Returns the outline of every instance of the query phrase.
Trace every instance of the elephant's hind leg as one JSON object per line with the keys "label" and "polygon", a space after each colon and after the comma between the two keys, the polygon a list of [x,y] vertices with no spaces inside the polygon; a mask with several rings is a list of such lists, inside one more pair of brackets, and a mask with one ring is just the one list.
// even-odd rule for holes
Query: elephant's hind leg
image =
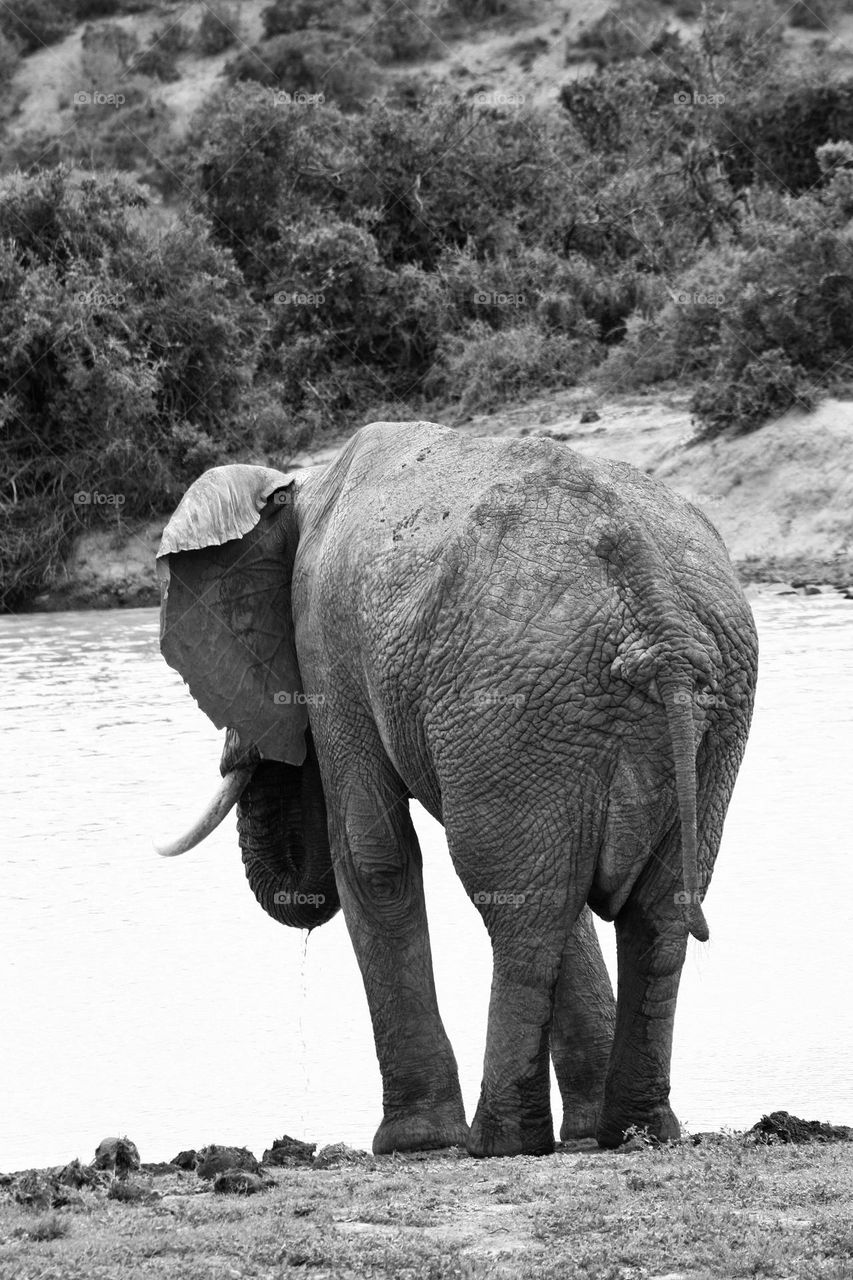
{"label": "elephant's hind leg", "polygon": [[550,1044],[552,1057],[563,1103],[563,1118],[560,1134],[561,1141],[595,1137],[604,1094],[604,1089],[615,1025],[616,1009],[614,996],[589,907],[584,907],[569,937],[563,956],[555,995]]}
{"label": "elephant's hind leg", "polygon": [[[335,799],[329,810],[335,872],[342,908],[364,981],[383,1084],[383,1119],[372,1146],[376,1154],[464,1145],[468,1133],[455,1058],[438,1012],[423,890],[421,854],[410,817],[406,791],[377,741],[374,751],[348,752],[346,771],[329,779]],[[336,772],[333,761],[326,771]]]}
{"label": "elephant's hind leg", "polygon": [[[554,997],[567,938],[586,895],[585,886],[572,886],[564,850],[556,847],[537,856],[530,849],[539,845],[528,810],[518,805],[513,824],[502,823],[489,830],[482,821],[475,837],[463,838],[457,825],[448,824],[448,836],[454,864],[470,896],[480,911],[490,935],[493,949],[493,972],[482,1088],[466,1147],[475,1156],[539,1155],[552,1152],[555,1145],[550,1103],[550,1062],[549,1043]],[[500,850],[517,850],[512,869],[501,872],[496,869],[508,865]],[[560,869],[551,873],[552,862]]]}
{"label": "elephant's hind leg", "polygon": [[597,1134],[601,1147],[619,1146],[629,1126],[644,1128],[661,1142],[678,1139],[681,1127],[669,1104],[671,1047],[678,987],[687,945],[687,931],[677,899],[679,879],[667,869],[678,859],[677,841],[671,839],[663,852],[650,863],[615,920],[618,964],[617,1018],[613,1046]]}

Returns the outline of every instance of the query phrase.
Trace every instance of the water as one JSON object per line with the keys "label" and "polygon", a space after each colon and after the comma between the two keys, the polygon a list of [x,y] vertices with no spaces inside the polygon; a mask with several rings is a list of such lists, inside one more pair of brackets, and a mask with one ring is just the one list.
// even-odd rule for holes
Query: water
{"label": "water", "polygon": [[[380,1115],[380,1083],[361,980],[341,916],[310,936],[278,926],[258,908],[245,881],[230,817],[209,842],[182,858],[164,861],[152,852],[151,838],[177,832],[202,807],[217,780],[220,737],[158,654],[156,610],[0,618],[0,698],[5,709],[0,982],[0,1170],[89,1158],[103,1136],[127,1132],[146,1159],[169,1159],[182,1148],[214,1141],[247,1144],[259,1154],[280,1133],[368,1147]],[[673,1105],[692,1129],[749,1126],[766,1110],[784,1108],[806,1117],[853,1123],[853,1023],[848,1015],[852,963],[849,777],[853,763],[853,603],[817,597],[764,600],[755,606],[763,650],[755,722],[706,909],[713,934],[709,947],[691,943],[682,983],[673,1060]],[[452,871],[441,828],[417,807],[440,1005],[458,1060],[469,1117],[477,1100],[485,1035],[490,956],[486,932]],[[599,928],[612,972],[612,926]]]}

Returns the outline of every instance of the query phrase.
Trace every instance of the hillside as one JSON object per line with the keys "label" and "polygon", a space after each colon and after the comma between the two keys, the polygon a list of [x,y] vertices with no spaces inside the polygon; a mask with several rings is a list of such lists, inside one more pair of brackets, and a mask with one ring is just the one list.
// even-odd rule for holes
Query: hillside
{"label": "hillside", "polygon": [[[9,283],[0,325],[0,610],[152,602],[151,560],[159,529],[183,490],[204,467],[238,459],[286,466],[326,455],[364,421],[426,417],[470,431],[550,432],[578,449],[627,459],[693,498],[722,530],[743,578],[853,582],[849,543],[850,443],[845,405],[853,380],[853,5],[849,0],[780,1],[594,0],[580,7],[562,0],[257,0],[146,4],[139,0],[12,0],[0,10],[0,270]],[[580,409],[594,402],[601,418],[581,425]]]}

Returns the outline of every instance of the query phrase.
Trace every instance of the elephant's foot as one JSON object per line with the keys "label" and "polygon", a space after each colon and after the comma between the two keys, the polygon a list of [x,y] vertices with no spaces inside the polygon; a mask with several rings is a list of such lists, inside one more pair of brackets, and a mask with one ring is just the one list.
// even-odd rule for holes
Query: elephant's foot
{"label": "elephant's foot", "polygon": [[564,1115],[560,1131],[560,1138],[563,1142],[596,1137],[599,1117],[601,1110],[601,1103],[566,1104],[564,1100]]}
{"label": "elephant's foot", "polygon": [[552,1154],[554,1150],[553,1124],[549,1108],[545,1112],[529,1118],[508,1117],[495,1114],[481,1099],[466,1144],[468,1152],[475,1157],[491,1157],[525,1155],[543,1155]]}
{"label": "elephant's foot", "polygon": [[373,1141],[373,1154],[389,1154],[393,1152],[420,1151],[467,1145],[469,1131],[460,1097],[449,1102],[415,1108],[385,1116],[377,1131]]}
{"label": "elephant's foot", "polygon": [[663,1103],[649,1110],[637,1109],[635,1114],[628,1113],[622,1114],[604,1107],[595,1135],[599,1145],[606,1148],[614,1148],[619,1146],[626,1140],[625,1131],[632,1127],[646,1131],[651,1137],[662,1143],[681,1140],[681,1125],[668,1103]]}

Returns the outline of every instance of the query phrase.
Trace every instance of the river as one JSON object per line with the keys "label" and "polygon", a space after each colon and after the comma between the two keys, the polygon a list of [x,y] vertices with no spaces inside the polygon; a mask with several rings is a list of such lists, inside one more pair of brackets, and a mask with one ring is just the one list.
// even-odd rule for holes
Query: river
{"label": "river", "polygon": [[[158,654],[155,609],[0,617],[0,694],[6,715],[2,777],[3,873],[0,903],[0,1171],[91,1157],[98,1141],[109,1134],[129,1134],[146,1160],[169,1159],[180,1149],[216,1141],[250,1146],[258,1156],[280,1134],[368,1147],[380,1115],[381,1087],[361,980],[341,916],[310,936],[278,926],[257,907],[245,880],[231,817],[206,844],[182,858],[164,861],[153,853],[152,838],[178,832],[203,805],[217,780],[221,738]],[[853,958],[850,776],[853,772],[853,602],[820,596],[761,598],[754,604],[763,652],[754,724],[706,907],[712,938],[706,947],[690,941],[676,1021],[672,1103],[689,1129],[744,1128],[772,1109],[853,1124]],[[485,1034],[491,959],[485,930],[452,870],[441,828],[415,805],[415,823],[421,840],[440,1007],[458,1059],[469,1118],[477,1102]],[[599,926],[612,972],[612,925]]]}

